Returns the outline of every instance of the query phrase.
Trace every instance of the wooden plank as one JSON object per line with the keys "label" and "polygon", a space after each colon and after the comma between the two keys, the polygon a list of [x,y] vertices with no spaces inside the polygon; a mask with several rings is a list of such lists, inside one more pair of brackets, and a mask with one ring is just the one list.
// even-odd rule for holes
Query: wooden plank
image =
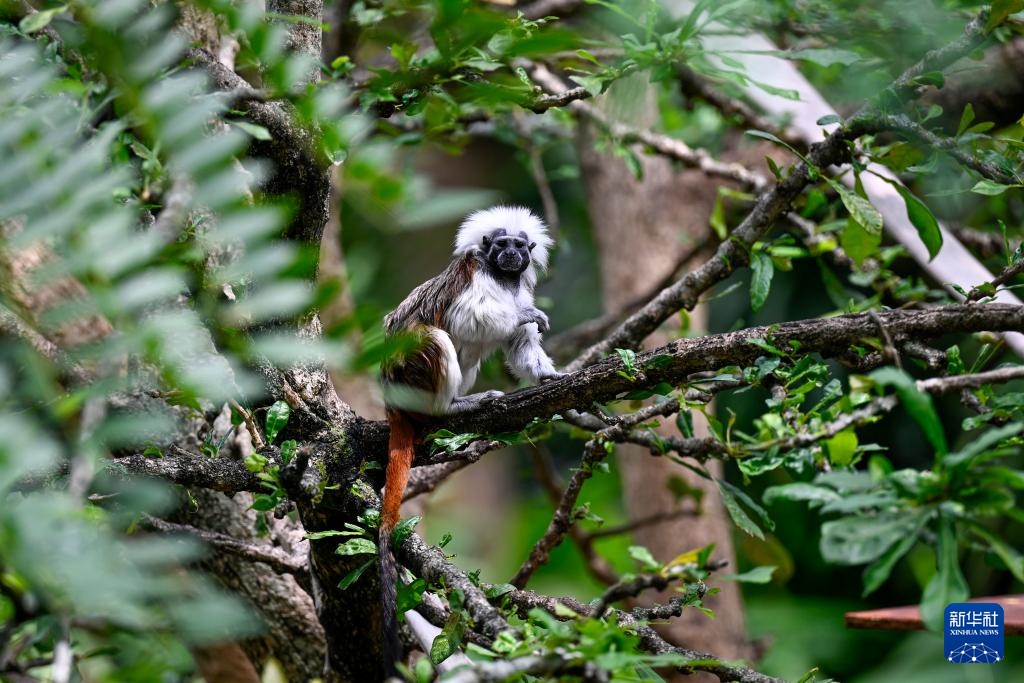
{"label": "wooden plank", "polygon": [[[920,630],[924,628],[918,605],[906,606],[845,613],[845,622],[847,627],[868,629],[902,631]],[[1010,596],[994,596],[973,598],[967,602],[998,603],[1004,608],[1005,618],[1004,635],[1024,635],[1024,595],[1012,595]]]}

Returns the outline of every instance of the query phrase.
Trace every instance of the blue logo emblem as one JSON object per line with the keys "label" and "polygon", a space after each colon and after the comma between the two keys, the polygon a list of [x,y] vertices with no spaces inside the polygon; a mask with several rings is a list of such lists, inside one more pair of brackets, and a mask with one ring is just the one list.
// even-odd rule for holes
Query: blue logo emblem
{"label": "blue logo emblem", "polygon": [[1002,606],[996,603],[952,603],[945,608],[944,642],[947,661],[959,664],[989,664],[1001,662],[1004,655],[1004,611]]}

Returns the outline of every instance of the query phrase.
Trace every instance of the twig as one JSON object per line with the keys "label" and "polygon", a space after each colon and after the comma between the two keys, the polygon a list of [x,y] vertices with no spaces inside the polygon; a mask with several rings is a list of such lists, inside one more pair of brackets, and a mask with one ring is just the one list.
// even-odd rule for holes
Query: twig
{"label": "twig", "polygon": [[631,521],[618,525],[601,528],[587,533],[586,537],[588,541],[592,541],[617,535],[630,533],[639,529],[669,521],[686,516],[700,516],[700,510],[679,508],[674,510],[657,513],[637,518]]}
{"label": "twig", "polygon": [[561,497],[546,531],[535,545],[530,554],[510,581],[511,585],[522,588],[537,569],[547,562],[551,550],[561,543],[570,528],[575,522],[574,508],[583,485],[592,475],[593,467],[608,455],[605,443],[625,435],[631,427],[657,416],[667,415],[679,411],[678,401],[670,400],[648,406],[630,415],[624,416],[619,423],[601,430],[585,445],[582,461],[579,468],[575,470]]}
{"label": "twig", "polygon": [[243,419],[253,443],[254,448],[258,451],[265,447],[265,442],[253,416],[252,413],[240,405],[236,400],[232,399],[230,402],[231,406]]}
{"label": "twig", "polygon": [[[952,226],[951,230],[957,239],[967,246],[973,249],[982,257],[989,257],[1001,254],[1006,246],[1002,235],[994,232],[984,231],[964,226]],[[1011,253],[1015,245],[1010,244]]]}
{"label": "twig", "polygon": [[972,289],[968,294],[967,301],[978,301],[986,296],[990,296],[1000,287],[1009,283],[1020,274],[1024,272],[1024,258],[1023,258],[1007,266],[992,280],[985,286],[979,286]]}
{"label": "twig", "polygon": [[938,135],[914,121],[904,114],[880,114],[874,118],[869,127],[870,132],[894,131],[922,142],[932,148],[942,151],[961,165],[974,171],[984,177],[1004,185],[1019,184],[1020,178],[1003,170],[995,164],[985,161],[962,149],[956,139]]}
{"label": "twig", "polygon": [[408,500],[416,496],[432,491],[442,482],[452,474],[479,460],[485,454],[505,446],[505,442],[494,440],[478,440],[466,447],[450,453],[442,453],[432,458],[425,464],[412,469],[403,499]]}
{"label": "twig", "polygon": [[[667,452],[675,452],[684,457],[688,457],[704,462],[712,457],[728,455],[728,450],[722,442],[709,437],[692,437],[688,438],[657,434],[646,431],[631,430],[613,437],[615,443],[631,443],[645,447],[653,455],[662,455]],[[574,411],[567,411],[563,418],[570,424],[597,433],[611,425],[591,414]],[[722,388],[733,388],[739,384],[722,383]],[[690,394],[691,390],[687,390],[685,398],[689,401],[694,399]],[[705,399],[710,402],[710,395]]]}
{"label": "twig", "polygon": [[[749,262],[749,248],[768,231],[779,217],[787,212],[791,204],[816,174],[815,169],[823,169],[846,160],[849,154],[847,143],[870,129],[870,123],[877,115],[868,107],[864,107],[823,141],[812,145],[805,159],[795,166],[789,176],[761,193],[753,208],[708,262],[660,293],[645,306],[624,322],[603,341],[593,345],[568,366],[568,370],[575,370],[591,364],[618,347],[635,347],[667,318],[681,309],[692,310],[701,294]],[[923,72],[942,69],[972,51],[984,38],[984,17],[988,14],[984,12],[969,23],[961,37],[943,48],[930,52],[920,61],[908,69],[890,86],[890,91],[908,98],[916,87],[912,81]]]}
{"label": "twig", "polygon": [[880,330],[884,343],[884,354],[897,368],[902,369],[902,362],[892,337],[885,325],[875,311],[869,311],[869,314]]}
{"label": "twig", "polygon": [[485,683],[503,681],[523,675],[538,676],[542,680],[550,680],[569,675],[580,680],[601,683],[609,681],[609,674],[594,663],[585,660],[580,655],[561,652],[552,652],[540,655],[530,655],[508,659],[475,662],[469,667],[457,671],[444,679],[452,683]]}
{"label": "twig", "polygon": [[[749,668],[725,664],[712,654],[673,646],[666,641],[644,621],[647,616],[662,618],[662,613],[675,609],[675,605],[661,609],[651,608],[651,612],[639,610],[628,612],[612,609],[609,614],[622,626],[634,630],[640,636],[642,649],[655,654],[674,653],[690,661],[677,669],[686,674],[703,671],[713,674],[723,682],[750,683],[786,683],[781,680],[760,673]],[[538,608],[546,611],[557,619],[564,620],[570,618],[560,606],[565,607],[582,616],[591,616],[594,609],[571,598],[557,598],[541,595],[528,590],[519,589],[503,594],[501,598],[516,607],[518,613],[525,617],[531,609]]]}
{"label": "twig", "polygon": [[627,598],[635,597],[644,591],[650,589],[663,590],[671,584],[673,577],[666,576],[661,574],[642,574],[631,579],[621,581],[609,587],[600,597],[593,608],[592,615],[598,618],[602,617],[611,604],[620,600]]}
{"label": "twig", "polygon": [[[574,525],[569,530],[569,536],[584,561],[584,565],[593,577],[598,581],[606,585],[614,584],[620,579],[608,561],[595,550],[590,536],[583,532],[578,526]],[[553,505],[557,506],[564,492],[562,483],[559,478],[549,453],[539,445],[533,445],[529,450],[537,478],[547,493]]]}
{"label": "twig", "polygon": [[461,590],[464,596],[466,609],[473,621],[475,628],[488,637],[493,638],[510,629],[508,622],[488,601],[482,590],[466,576],[464,572],[448,562],[443,552],[434,546],[429,546],[414,532],[397,551],[400,561],[429,583],[439,582],[452,589]]}
{"label": "twig", "polygon": [[[466,600],[466,606],[477,630],[493,638],[509,628],[508,623],[488,602],[482,590],[468,578],[464,572],[447,561],[442,551],[435,547],[427,546],[416,534],[412,534],[399,550],[400,560],[428,582],[442,582],[449,587],[462,590]],[[643,649],[654,654],[675,653],[688,660],[688,664],[679,669],[683,672],[706,671],[715,675],[723,682],[734,681],[741,683],[784,683],[778,679],[769,677],[747,668],[724,664],[714,655],[672,646],[644,623],[646,619],[662,619],[681,614],[681,604],[676,600],[666,605],[627,612],[613,609],[610,614],[620,625],[635,630],[640,637]],[[553,598],[525,590],[497,591],[495,602],[509,602],[521,616],[526,617],[530,609],[542,608],[560,620],[571,618],[559,605],[563,606],[580,616],[591,616],[594,609],[571,598]]]}
{"label": "twig", "polygon": [[[613,121],[597,108],[578,99],[568,101],[571,110],[593,121],[614,137],[627,144],[638,143],[646,146],[662,155],[680,162],[689,167],[695,168],[710,176],[719,177],[735,182],[745,189],[759,190],[768,184],[767,178],[751,171],[739,164],[722,162],[715,159],[705,150],[691,148],[680,140]],[[531,78],[547,91],[553,97],[569,93],[576,89],[567,90],[565,83],[543,65],[535,64],[530,67]]]}
{"label": "twig", "polygon": [[988,384],[999,384],[1017,380],[1024,379],[1024,365],[1012,365],[978,373],[925,379],[916,382],[918,389],[933,394],[942,395],[966,389],[976,389]]}
{"label": "twig", "polygon": [[752,107],[742,100],[728,96],[720,85],[686,67],[676,69],[676,76],[684,93],[694,96],[707,102],[724,114],[736,116],[749,128],[769,132],[799,149],[804,147],[804,142],[784,126],[760,114]]}
{"label": "twig", "polygon": [[238,539],[228,535],[187,525],[169,522],[146,514],[143,518],[144,525],[154,530],[166,533],[193,537],[217,549],[248,560],[265,564],[279,573],[292,574],[307,592],[311,592],[309,568],[305,561],[292,556],[277,548],[263,546]]}
{"label": "twig", "polygon": [[941,371],[946,367],[947,361],[946,353],[920,342],[912,340],[905,342],[901,347],[909,356],[923,360],[926,364],[929,370],[936,371]]}
{"label": "twig", "polygon": [[[753,450],[766,450],[773,447],[781,451],[803,448],[833,437],[844,430],[873,421],[881,414],[891,412],[900,402],[895,394],[877,398],[849,413],[845,413],[813,432],[806,432],[785,438],[766,442],[753,446]],[[937,377],[917,381],[916,386],[920,391],[935,395],[942,395],[972,388],[1024,379],[1024,366],[1014,365],[974,374]]]}
{"label": "twig", "polygon": [[556,239],[560,228],[560,222],[558,206],[544,167],[541,150],[535,145],[531,144],[528,149],[531,171],[536,187],[541,198],[545,219],[552,237]]}

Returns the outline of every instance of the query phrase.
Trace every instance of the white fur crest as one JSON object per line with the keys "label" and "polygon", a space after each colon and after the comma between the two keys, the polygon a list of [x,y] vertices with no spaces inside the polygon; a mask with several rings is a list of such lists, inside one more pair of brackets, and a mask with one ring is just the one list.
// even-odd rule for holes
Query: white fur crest
{"label": "white fur crest", "polygon": [[530,242],[536,242],[536,247],[530,252],[532,265],[543,271],[548,265],[548,252],[553,242],[542,220],[527,208],[516,206],[498,206],[487,209],[475,211],[464,220],[457,233],[454,254],[461,255],[482,247],[483,237],[500,228],[505,228],[510,235],[516,235],[520,232],[524,232]]}

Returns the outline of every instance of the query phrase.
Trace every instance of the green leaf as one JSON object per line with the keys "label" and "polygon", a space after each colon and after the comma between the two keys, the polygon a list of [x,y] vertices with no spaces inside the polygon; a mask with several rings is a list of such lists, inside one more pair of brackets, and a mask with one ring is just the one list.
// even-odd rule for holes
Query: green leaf
{"label": "green leaf", "polygon": [[807,483],[799,482],[769,487],[763,492],[763,500],[769,505],[779,500],[800,501],[808,501],[812,506],[837,500],[841,497],[832,488],[822,487]]}
{"label": "green leaf", "polygon": [[943,460],[943,464],[950,467],[957,466],[969,461],[995,446],[1003,440],[1018,435],[1024,428],[1024,422],[1014,422],[984,432],[957,452],[949,453]]}
{"label": "green leaf", "polygon": [[1012,186],[1000,184],[987,179],[978,181],[971,189],[971,192],[988,196],[995,196],[1000,195]]}
{"label": "green leaf", "polygon": [[479,433],[471,432],[456,434],[446,429],[442,429],[431,434],[426,437],[426,441],[434,446],[442,447],[446,452],[453,452],[460,449],[481,437]]}
{"label": "green leaf", "polygon": [[824,442],[829,459],[833,466],[844,467],[851,465],[858,446],[858,439],[855,430],[851,428],[842,431]]}
{"label": "green leaf", "polygon": [[397,524],[392,532],[392,543],[395,548],[400,548],[413,532],[421,518],[418,516],[414,516],[403,519]]}
{"label": "green leaf", "polygon": [[750,287],[751,308],[756,312],[762,308],[768,296],[774,272],[773,262],[769,254],[763,251],[755,251],[752,257],[752,275]]}
{"label": "green leaf", "polygon": [[937,552],[938,571],[927,584],[923,593],[920,608],[922,620],[927,628],[934,631],[941,631],[945,608],[948,604],[967,600],[970,595],[968,586],[959,565],[955,524],[951,517],[943,515],[940,520],[940,525]]}
{"label": "green leaf", "polygon": [[879,514],[845,518],[827,522],[821,526],[820,550],[824,559],[830,563],[854,565],[875,561],[893,545],[905,537],[916,521],[910,518],[903,512],[887,512]]}
{"label": "green leaf", "polygon": [[964,108],[958,127],[956,134],[956,137],[960,137],[968,128],[975,118],[975,113],[971,103],[967,103]]}
{"label": "green leaf", "polygon": [[282,463],[287,464],[293,459],[297,447],[297,443],[294,439],[290,439],[282,442],[280,449],[280,455]]}
{"label": "green leaf", "polygon": [[230,120],[229,123],[243,131],[255,139],[263,141],[270,141],[272,137],[268,129],[263,126],[244,121],[236,120]]}
{"label": "green leaf", "polygon": [[764,139],[772,142],[787,149],[802,160],[807,161],[805,157],[797,150],[792,146],[769,132],[750,129],[743,134],[753,137]]}
{"label": "green leaf", "polygon": [[841,119],[838,115],[834,114],[830,114],[819,118],[815,123],[820,126],[824,126],[833,124],[837,123],[841,123]]}
{"label": "green leaf", "polygon": [[308,540],[317,540],[330,537],[341,536],[350,536],[354,533],[349,531],[325,530],[324,531],[312,532],[305,534],[304,538]]}
{"label": "green leaf", "polygon": [[764,533],[758,524],[753,520],[740,503],[741,500],[756,513],[769,528],[774,527],[766,511],[746,494],[731,484],[719,479],[715,479],[722,497],[723,503],[733,522],[741,529],[748,534],[762,540],[764,539]]}
{"label": "green leaf", "polygon": [[285,401],[277,401],[269,407],[265,422],[265,430],[268,441],[272,443],[278,434],[286,425],[289,419],[290,413],[290,407]]}
{"label": "green leaf", "polygon": [[904,200],[908,217],[928,250],[930,258],[934,258],[942,247],[943,239],[938,222],[929,208],[903,185],[897,182],[890,182]]}
{"label": "green leaf", "polygon": [[973,532],[984,540],[995,554],[1006,564],[1008,569],[1018,581],[1024,582],[1024,556],[1005,541],[981,525],[972,522],[969,527]]}
{"label": "green leaf", "polygon": [[808,48],[777,53],[784,58],[813,62],[823,67],[827,67],[837,64],[848,66],[861,60],[860,55],[853,51],[833,48]]}
{"label": "green leaf", "polygon": [[339,590],[345,590],[359,579],[364,572],[376,562],[376,558],[371,558],[355,569],[351,571],[339,582],[338,586]]}
{"label": "green leaf", "polygon": [[33,13],[26,16],[19,21],[19,29],[26,34],[31,34],[44,28],[49,25],[55,16],[63,12],[68,8],[65,4],[61,6]]}
{"label": "green leaf", "polygon": [[623,364],[624,368],[623,374],[626,378],[631,380],[636,378],[636,352],[630,349],[616,348],[615,351]]}
{"label": "green leaf", "polygon": [[370,539],[356,537],[350,539],[344,543],[339,545],[335,552],[336,554],[345,556],[367,554],[377,554],[377,545]]}
{"label": "green leaf", "polygon": [[251,509],[262,512],[266,512],[274,509],[277,504],[277,500],[272,496],[264,494],[256,494],[253,498]]}
{"label": "green leaf", "polygon": [[253,452],[246,456],[243,462],[247,470],[253,473],[257,473],[263,471],[268,462],[266,457],[256,452]]}
{"label": "green leaf", "polygon": [[484,589],[485,596],[490,599],[494,599],[515,591],[517,589],[512,584],[505,583],[501,584],[495,584],[487,585]]}
{"label": "green leaf", "polygon": [[872,564],[865,571],[863,577],[863,586],[862,597],[866,597],[880,587],[889,576],[896,564],[915,544],[928,519],[928,515],[918,514],[918,524],[897,543],[891,546]]}
{"label": "green leaf", "polygon": [[456,652],[461,645],[465,628],[465,621],[461,613],[455,612],[450,615],[442,630],[435,638],[431,646],[430,655],[430,662],[436,666]]}
{"label": "green leaf", "polygon": [[604,86],[604,81],[602,78],[594,76],[585,76],[571,75],[570,79],[585,89],[590,95],[595,97],[601,94]]}
{"label": "green leaf", "polygon": [[1008,16],[1024,9],[1024,0],[995,0],[992,4],[988,19],[985,28],[985,33],[989,32],[1002,23]]}
{"label": "green leaf", "polygon": [[417,578],[411,583],[407,585],[399,581],[397,599],[397,614],[402,615],[410,609],[414,609],[422,603],[422,595],[426,591],[427,585],[426,581],[421,578]]}
{"label": "green leaf", "polygon": [[728,575],[720,577],[723,580],[729,580],[743,583],[764,584],[769,583],[773,574],[777,567],[773,566],[758,566],[746,572],[739,574]]}
{"label": "green leaf", "polygon": [[919,390],[911,377],[903,371],[892,367],[884,367],[873,372],[868,376],[879,386],[892,386],[896,391],[902,405],[923,430],[927,439],[940,457],[945,455],[948,450],[943,428],[940,420],[935,410],[931,396]]}
{"label": "green leaf", "polygon": [[753,85],[767,93],[773,95],[794,101],[800,101],[800,96],[799,91],[795,89],[781,88],[767,83],[754,80],[749,80]]}
{"label": "green leaf", "polygon": [[873,235],[880,235],[883,227],[883,221],[880,212],[866,199],[846,187],[840,182],[829,179],[829,184],[839,195],[842,202],[852,218],[858,223],[869,233]]}
{"label": "green leaf", "polygon": [[876,254],[881,243],[881,234],[869,232],[862,225],[851,217],[849,217],[846,226],[840,234],[840,245],[859,267],[868,258]]}
{"label": "green leaf", "polygon": [[656,571],[661,569],[662,565],[654,557],[646,547],[634,545],[629,547],[628,552],[631,558],[639,562],[646,571]]}
{"label": "green leaf", "polygon": [[720,190],[716,195],[712,210],[709,217],[709,225],[714,231],[719,240],[725,240],[728,233],[728,229],[725,218],[724,203],[724,195]]}

